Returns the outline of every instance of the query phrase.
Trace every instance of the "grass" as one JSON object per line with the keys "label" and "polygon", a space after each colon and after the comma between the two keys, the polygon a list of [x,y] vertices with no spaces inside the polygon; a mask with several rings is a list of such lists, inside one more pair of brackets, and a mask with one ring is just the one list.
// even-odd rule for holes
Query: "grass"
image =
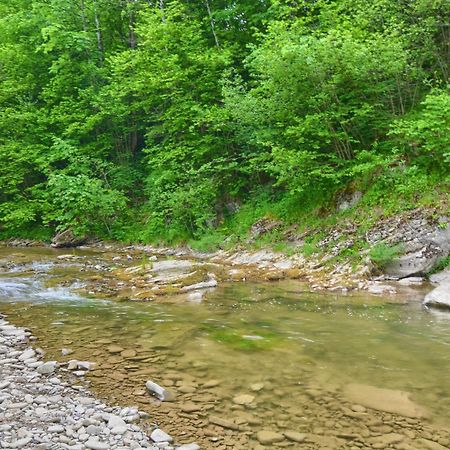
{"label": "grass", "polygon": [[428,273],[428,275],[431,275],[439,272],[444,270],[449,267],[450,267],[450,255],[448,255],[448,256],[439,260],[433,270]]}
{"label": "grass", "polygon": [[371,260],[378,269],[383,269],[391,262],[402,253],[403,249],[401,245],[389,246],[383,243],[379,243],[372,247],[369,252],[369,256]]}

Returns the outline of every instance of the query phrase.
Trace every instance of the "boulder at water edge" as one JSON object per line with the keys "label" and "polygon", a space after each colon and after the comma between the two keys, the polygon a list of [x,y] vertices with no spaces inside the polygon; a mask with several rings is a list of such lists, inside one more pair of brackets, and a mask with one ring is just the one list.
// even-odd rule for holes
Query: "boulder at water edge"
{"label": "boulder at water edge", "polygon": [[83,244],[87,242],[87,238],[83,236],[76,236],[72,230],[68,229],[58,233],[52,238],[51,246],[57,248],[61,248],[76,247]]}
{"label": "boulder at water edge", "polygon": [[450,309],[450,281],[442,283],[432,291],[428,294],[426,296],[423,302],[424,305]]}

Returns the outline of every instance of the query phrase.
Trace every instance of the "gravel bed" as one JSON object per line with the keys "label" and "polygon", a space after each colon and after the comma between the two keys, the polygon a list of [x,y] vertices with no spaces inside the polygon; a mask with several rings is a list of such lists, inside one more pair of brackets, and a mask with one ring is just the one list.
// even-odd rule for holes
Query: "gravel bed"
{"label": "gravel bed", "polygon": [[44,352],[37,348],[33,348],[31,344],[33,337],[27,329],[17,327],[9,323],[4,316],[0,314],[0,449],[52,450],[125,450],[134,449],[173,450],[196,450],[200,448],[196,443],[180,446],[174,446],[172,437],[158,427],[147,432],[136,423],[149,416],[133,407],[120,408],[107,405],[99,400],[85,386],[71,385],[58,376],[59,364],[55,361],[43,361]]}

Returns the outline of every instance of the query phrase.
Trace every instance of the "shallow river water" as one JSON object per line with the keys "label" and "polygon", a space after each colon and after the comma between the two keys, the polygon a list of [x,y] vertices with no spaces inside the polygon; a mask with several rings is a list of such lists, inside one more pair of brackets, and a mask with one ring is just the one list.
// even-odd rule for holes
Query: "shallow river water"
{"label": "shallow river water", "polygon": [[[29,327],[38,339],[37,345],[47,352],[46,358],[64,361],[75,359],[96,362],[96,367],[86,378],[96,393],[112,402],[137,405],[148,412],[152,419],[181,441],[197,440],[205,448],[260,449],[256,432],[266,429],[280,434],[291,431],[306,434],[304,443],[289,439],[269,444],[265,448],[325,449],[330,448],[427,448],[424,443],[432,441],[446,449],[450,442],[450,314],[425,309],[419,304],[424,292],[412,290],[405,296],[383,298],[364,295],[344,295],[310,292],[304,284],[294,281],[267,283],[230,283],[221,285],[207,295],[203,302],[133,303],[81,296],[76,289],[86,275],[78,262],[62,264],[56,257],[62,253],[51,250],[2,248],[0,252],[0,311],[7,314],[11,322]],[[397,414],[382,406],[379,410],[368,409],[346,395],[347,386],[371,387],[408,392],[413,403],[425,411],[424,418]],[[175,394],[175,401],[159,403],[145,389],[146,380],[153,380]],[[89,252],[76,253],[95,262],[112,259],[111,253]],[[379,444],[386,433],[402,435],[397,442]],[[65,287],[57,287],[48,280],[65,278]],[[70,349],[73,353],[62,357],[62,348]],[[225,426],[216,423],[217,418],[228,421]]]}

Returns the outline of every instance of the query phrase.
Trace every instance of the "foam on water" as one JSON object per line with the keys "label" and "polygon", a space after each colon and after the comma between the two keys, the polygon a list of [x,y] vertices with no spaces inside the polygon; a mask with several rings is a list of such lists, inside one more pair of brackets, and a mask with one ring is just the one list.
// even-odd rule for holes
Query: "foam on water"
{"label": "foam on water", "polygon": [[43,303],[46,302],[76,302],[76,303],[89,301],[90,300],[71,291],[70,289],[62,287],[46,287],[38,280],[30,278],[0,278],[0,301],[3,302],[13,303],[19,301]]}

